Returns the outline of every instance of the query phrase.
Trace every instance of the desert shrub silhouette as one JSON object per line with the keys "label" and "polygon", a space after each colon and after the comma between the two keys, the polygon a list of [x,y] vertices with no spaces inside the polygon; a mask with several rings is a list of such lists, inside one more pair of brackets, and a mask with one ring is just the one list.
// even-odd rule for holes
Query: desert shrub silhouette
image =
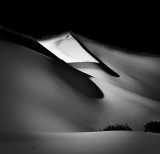
{"label": "desert shrub silhouette", "polygon": [[128,131],[132,131],[132,129],[126,124],[122,125],[124,124],[117,124],[115,125],[110,125],[101,130],[102,131],[110,131],[114,130],[112,131],[117,130],[121,130]]}
{"label": "desert shrub silhouette", "polygon": [[148,123],[144,125],[144,129],[145,127],[144,131],[147,132],[160,133],[160,120],[159,122],[157,121],[150,121],[152,122],[148,122]]}

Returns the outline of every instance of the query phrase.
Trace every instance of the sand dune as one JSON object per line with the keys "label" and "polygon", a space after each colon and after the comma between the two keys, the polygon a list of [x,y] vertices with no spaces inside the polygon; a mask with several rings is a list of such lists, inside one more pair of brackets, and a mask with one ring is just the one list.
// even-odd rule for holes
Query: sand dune
{"label": "sand dune", "polygon": [[[159,153],[159,146],[160,136],[156,134],[135,132],[143,130],[142,126],[147,122],[151,120],[160,120],[160,89],[159,85],[160,77],[160,57],[144,54],[126,53],[122,51],[114,50],[108,47],[75,34],[66,34],[52,38],[38,41],[10,31],[0,30],[0,60],[0,90],[1,94],[0,101],[0,152],[6,154],[10,153],[39,154],[43,153],[47,154],[54,153],[112,153],[132,153]],[[134,132],[95,132],[112,123],[126,123],[133,128]]]}
{"label": "sand dune", "polygon": [[122,51],[118,51],[113,49],[107,48],[106,46],[99,44],[98,44],[95,42],[90,41],[80,36],[77,36],[78,38],[88,50],[98,57],[102,61],[112,69],[114,70],[121,75],[120,71],[121,72],[125,72],[124,73],[129,75],[141,81],[142,82],[144,82],[152,87],[156,88],[159,92],[160,89],[159,84],[156,83],[159,83],[160,75],[160,67],[159,69],[160,61],[160,57],[146,54],[142,54],[126,53]]}
{"label": "sand dune", "polygon": [[[16,44],[5,41],[0,41],[1,59],[1,79],[0,77],[1,85],[0,90],[3,95],[1,96],[0,121],[1,125],[0,129],[30,129],[42,131],[84,131],[95,130],[98,113],[102,105],[97,103],[97,99],[103,97],[103,94],[99,88],[88,77],[88,76],[64,64],[63,65],[59,62],[52,61],[51,59],[29,49]],[[89,112],[91,114],[87,116]]]}
{"label": "sand dune", "polygon": [[[160,112],[159,108],[160,94],[159,96],[160,90],[159,86],[160,74],[160,70],[158,66],[160,65],[160,57],[146,54],[127,53],[111,49],[106,46],[96,43],[98,42],[91,41],[75,34],[71,37],[77,40],[83,44],[88,51],[94,55],[94,58],[99,59],[107,66],[113,70],[121,76],[116,78],[102,68],[100,64],[93,62],[88,59],[88,61],[82,62],[79,61],[75,62],[68,62],[69,65],[78,70],[84,73],[92,76],[92,79],[101,90],[104,94],[104,98],[97,100],[105,106],[99,119],[99,129],[110,123],[128,123],[136,130],[142,130],[143,124],[150,120],[160,120]],[[74,44],[67,47],[70,49],[70,53],[74,55],[77,51],[72,47]],[[68,42],[67,39],[62,41]]]}

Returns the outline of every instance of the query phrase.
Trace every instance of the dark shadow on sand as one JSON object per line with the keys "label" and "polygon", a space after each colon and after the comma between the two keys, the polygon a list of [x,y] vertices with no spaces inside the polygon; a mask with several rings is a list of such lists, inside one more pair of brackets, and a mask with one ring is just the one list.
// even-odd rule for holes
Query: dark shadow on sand
{"label": "dark shadow on sand", "polygon": [[29,36],[22,34],[6,29],[0,27],[0,39],[2,39],[18,44],[29,48],[33,50],[49,57],[50,57],[55,60],[59,60],[59,58],[57,57],[44,47],[33,38]]}
{"label": "dark shadow on sand", "polygon": [[[71,62],[73,63],[69,63],[69,65],[77,69],[80,68],[84,69],[82,68],[93,69],[98,69],[99,71],[99,69],[103,71],[105,71],[100,67],[102,66],[98,63],[92,62]],[[104,72],[108,74],[107,75],[109,74],[107,73],[108,72]],[[110,75],[113,76],[110,74],[108,75]]]}
{"label": "dark shadow on sand", "polygon": [[103,93],[97,85],[92,81],[88,78],[93,77],[89,75],[77,70],[73,68],[67,64],[63,64],[65,63],[51,61],[51,67],[54,68],[54,72],[56,69],[56,71],[62,79],[63,80],[73,88],[76,90],[77,90],[86,96],[92,98],[99,98],[99,99],[104,97],[104,95]]}
{"label": "dark shadow on sand", "polygon": [[71,34],[76,41],[85,49],[85,51],[89,53],[92,57],[96,59],[99,63],[98,65],[107,73],[115,77],[120,77],[120,75],[116,73],[116,72],[111,69],[106,65],[98,58],[90,51],[89,50],[78,38],[77,36],[76,38],[76,34],[72,32],[71,33]]}

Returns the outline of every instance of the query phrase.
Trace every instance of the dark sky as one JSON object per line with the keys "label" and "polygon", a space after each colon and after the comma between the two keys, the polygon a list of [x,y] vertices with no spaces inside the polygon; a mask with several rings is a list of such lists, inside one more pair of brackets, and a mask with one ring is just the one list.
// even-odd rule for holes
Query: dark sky
{"label": "dark sky", "polygon": [[39,9],[38,11],[34,11],[34,14],[29,8],[25,10],[22,8],[18,13],[10,12],[10,14],[4,14],[0,21],[0,25],[15,31],[22,33],[27,34],[39,39],[40,38],[47,35],[56,35],[62,33],[66,31],[72,31],[79,34],[92,39],[99,41],[117,48],[122,48],[135,51],[142,52],[160,53],[159,38],[160,31],[159,30],[158,17],[153,14],[149,12],[144,12],[140,13],[135,9],[131,11],[129,8],[123,12],[121,8],[117,10],[116,8],[103,10],[103,8],[88,10],[84,9],[83,7],[80,9],[70,7],[64,10],[62,9],[55,9],[55,5],[54,7],[48,8]]}

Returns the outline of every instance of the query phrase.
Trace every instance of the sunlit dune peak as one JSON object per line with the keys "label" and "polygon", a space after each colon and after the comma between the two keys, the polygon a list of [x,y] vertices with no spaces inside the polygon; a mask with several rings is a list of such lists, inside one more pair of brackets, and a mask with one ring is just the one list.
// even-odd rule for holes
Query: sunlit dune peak
{"label": "sunlit dune peak", "polygon": [[55,55],[61,59],[68,63],[79,62],[93,62],[97,63],[99,62],[88,53],[84,50],[82,46],[74,39],[70,33],[66,33],[66,34],[60,36],[47,39],[43,40],[41,40],[38,42],[42,45]]}

